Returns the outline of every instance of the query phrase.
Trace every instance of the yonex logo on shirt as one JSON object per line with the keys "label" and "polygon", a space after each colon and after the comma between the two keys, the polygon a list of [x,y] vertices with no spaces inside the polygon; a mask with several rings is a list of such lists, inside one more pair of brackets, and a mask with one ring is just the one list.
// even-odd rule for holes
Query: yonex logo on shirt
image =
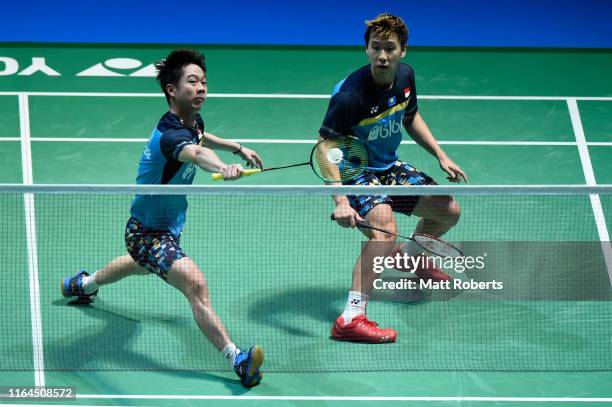
{"label": "yonex logo on shirt", "polygon": [[144,155],[147,159],[151,159],[151,152],[148,142],[145,146]]}

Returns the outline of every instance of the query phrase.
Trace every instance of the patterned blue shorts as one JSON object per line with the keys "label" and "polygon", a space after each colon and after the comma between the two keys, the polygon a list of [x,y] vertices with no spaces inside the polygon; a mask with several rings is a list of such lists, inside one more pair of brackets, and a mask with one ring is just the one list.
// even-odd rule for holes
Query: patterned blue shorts
{"label": "patterned blue shorts", "polygon": [[157,230],[145,227],[142,223],[132,217],[127,221],[125,236],[125,240],[127,251],[135,262],[149,271],[156,274],[166,281],[168,272],[175,261],[186,256],[180,246],[180,236],[176,236],[168,230]]}
{"label": "patterned blue shorts", "polygon": [[[423,185],[436,184],[434,180],[426,174],[413,167],[409,164],[402,161],[396,161],[396,163],[388,169],[380,172],[374,172],[366,171],[362,175],[355,179],[344,183],[346,185],[380,185],[384,186],[401,185]],[[393,211],[409,215],[413,212],[414,208],[418,202],[420,196],[413,196],[401,195],[397,196],[377,195],[365,196],[348,196],[349,202],[352,208],[359,213],[360,217],[365,217],[374,207],[380,204],[387,204],[391,205]]]}

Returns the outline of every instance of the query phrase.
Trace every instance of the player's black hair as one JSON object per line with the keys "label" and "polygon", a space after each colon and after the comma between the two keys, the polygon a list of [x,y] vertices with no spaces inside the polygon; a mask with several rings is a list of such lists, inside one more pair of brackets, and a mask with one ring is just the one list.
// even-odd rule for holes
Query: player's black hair
{"label": "player's black hair", "polygon": [[192,64],[199,66],[206,75],[205,57],[198,50],[183,49],[179,49],[171,52],[166,58],[155,63],[155,67],[158,73],[156,78],[160,85],[166,97],[168,104],[170,104],[170,98],[165,87],[169,84],[177,84],[184,72],[185,66]]}

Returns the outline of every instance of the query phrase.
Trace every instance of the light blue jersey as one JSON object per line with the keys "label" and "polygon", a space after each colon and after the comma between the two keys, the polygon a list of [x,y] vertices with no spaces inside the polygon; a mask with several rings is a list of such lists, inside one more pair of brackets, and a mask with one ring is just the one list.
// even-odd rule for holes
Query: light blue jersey
{"label": "light blue jersey", "polygon": [[[190,163],[184,163],[178,160],[179,155],[184,147],[191,144],[198,144],[203,130],[204,124],[199,114],[196,120],[197,129],[186,128],[176,114],[168,112],[160,120],[146,145],[138,166],[137,184],[192,184],[196,173],[196,166]],[[185,195],[138,195],[132,200],[131,215],[146,227],[155,230],[170,230],[175,236],[179,236],[184,226],[188,204]]]}

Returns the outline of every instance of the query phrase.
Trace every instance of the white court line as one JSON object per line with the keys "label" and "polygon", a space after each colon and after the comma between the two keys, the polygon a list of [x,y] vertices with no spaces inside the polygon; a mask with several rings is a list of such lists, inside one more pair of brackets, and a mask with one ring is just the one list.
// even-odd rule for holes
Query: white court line
{"label": "white court line", "polygon": [[[27,247],[29,274],[29,287],[33,354],[33,364],[36,386],[45,386],[44,360],[42,334],[42,328],[40,304],[40,292],[38,272],[37,241],[36,231],[35,202],[34,194],[27,192],[24,196],[24,211]],[[21,152],[23,183],[27,185],[33,185],[32,162],[30,135],[30,125],[28,95],[19,94],[19,108],[21,143]]]}
{"label": "white court line", "polygon": [[[574,132],[578,148],[584,174],[587,185],[592,186],[596,185],[595,177],[592,165],[576,100],[569,99],[567,103]],[[589,194],[599,237],[611,285],[612,283],[612,248],[606,222],[601,204],[600,196],[597,194]]]}
{"label": "white court line", "polygon": [[31,138],[31,142],[115,142],[120,143],[143,142],[147,142],[149,138],[120,138],[116,137],[112,138],[98,138],[94,137],[88,138],[57,137],[35,137]]}
{"label": "white court line", "polygon": [[464,95],[466,96],[458,95],[424,95],[417,98],[422,99],[445,100],[498,100],[517,101],[521,100],[540,101],[572,100],[595,101],[612,101],[612,97],[592,97],[584,96],[586,97],[576,96],[496,96],[490,95],[476,96]]}
{"label": "white court line", "polygon": [[[569,141],[565,142],[561,141],[489,141],[485,140],[479,141],[460,141],[449,141],[439,140],[438,143],[442,145],[471,145],[510,146],[575,146],[578,144],[574,141]],[[148,141],[148,138],[124,138],[114,137],[110,138],[106,137],[91,137],[87,138],[77,137],[33,137],[29,139],[33,142],[109,142],[128,143],[135,142],[139,143]],[[244,143],[286,144],[315,144],[316,139],[267,139],[245,138],[237,138],[235,139],[227,139],[235,142]],[[591,146],[612,146],[612,142],[587,142],[586,145]],[[20,141],[20,138],[12,137],[0,137],[0,141]],[[411,140],[406,140],[401,142],[402,145],[415,145],[416,143]]]}
{"label": "white court line", "polygon": [[[449,100],[511,100],[554,101],[578,100],[599,101],[612,101],[612,97],[569,96],[506,96],[484,95],[420,95],[418,99]],[[0,96],[12,96],[23,94],[30,96],[62,96],[85,97],[164,97],[163,93],[124,92],[117,93],[105,92],[0,92]],[[299,94],[277,93],[210,93],[206,97],[217,98],[232,98],[279,99],[329,99],[331,94]]]}
{"label": "white court line", "polygon": [[23,94],[27,96],[40,96],[45,97],[49,96],[68,97],[151,97],[158,98],[164,97],[164,93],[134,92],[119,92],[115,93],[107,92],[0,92],[0,96],[13,96]]}
{"label": "white court line", "polygon": [[[551,142],[547,141],[473,141],[449,141],[439,140],[438,143],[442,145],[468,145],[531,146],[577,146],[576,141],[559,142],[555,141]],[[120,143],[124,142],[128,143],[135,142],[146,142],[149,138],[145,138],[93,137],[31,137],[29,141],[36,142],[116,142]],[[288,144],[313,144],[317,141],[314,139],[267,139],[245,138],[238,138],[234,139],[227,139],[235,142],[244,143]],[[586,146],[612,146],[612,141],[610,142],[586,142]],[[21,141],[20,137],[0,137],[0,142],[5,141]],[[404,145],[415,145],[416,143],[410,140],[405,140],[400,143]]]}
{"label": "white court line", "polygon": [[[147,399],[194,400],[216,400],[269,401],[353,401],[357,402],[361,401],[366,402],[378,401],[383,402],[422,402],[443,401],[454,402],[467,401],[489,403],[494,402],[501,403],[508,402],[512,403],[523,402],[532,402],[539,403],[543,402],[572,403],[608,403],[612,402],[612,398],[588,398],[538,397],[385,397],[336,397],[282,396],[198,396],[191,397],[187,396],[147,396]],[[95,405],[77,404],[73,401],[72,404],[52,404],[56,407],[110,407],[113,405]],[[1,404],[7,407],[22,407],[30,404]],[[41,405],[39,402],[33,405]],[[83,397],[77,396],[79,399]]]}
{"label": "white court line", "polygon": [[[480,145],[503,146],[574,146],[577,144],[574,142],[560,142],[552,141],[554,142],[542,141],[438,141],[438,144],[449,145]],[[413,141],[405,144],[417,144]]]}
{"label": "white court line", "polygon": [[[576,141],[560,142],[554,141],[550,142],[546,141],[490,141],[484,140],[480,141],[450,140],[446,141],[442,140],[437,140],[440,145],[472,145],[513,146],[576,146]],[[315,144],[317,140],[313,138],[311,139],[259,139],[241,138],[239,139],[230,139],[233,141],[241,143],[277,143],[281,144],[285,143],[290,144]],[[416,142],[412,140],[405,140],[400,142],[403,145],[416,145]],[[612,145],[612,141],[608,144]]]}
{"label": "white court line", "polygon": [[77,399],[149,399],[182,400],[251,400],[284,401],[386,401],[390,402],[405,401],[463,401],[486,402],[550,402],[573,403],[593,403],[612,402],[612,398],[606,397],[597,398],[593,397],[494,397],[446,396],[437,397],[433,396],[414,397],[404,396],[391,397],[359,396],[243,396],[221,395],[97,395],[77,394]]}

